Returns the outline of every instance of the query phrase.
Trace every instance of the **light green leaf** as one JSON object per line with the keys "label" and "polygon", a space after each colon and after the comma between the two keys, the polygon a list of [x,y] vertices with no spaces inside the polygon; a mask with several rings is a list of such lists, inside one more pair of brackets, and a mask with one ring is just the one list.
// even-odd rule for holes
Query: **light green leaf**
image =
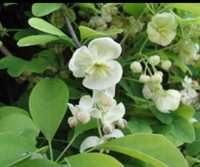
{"label": "light green leaf", "polygon": [[69,96],[69,94],[68,89],[66,85],[62,80],[54,78],[46,78],[41,80],[40,80],[33,89],[30,96],[29,103],[30,111],[33,119],[47,139],[51,141],[55,134],[62,120],[67,109],[67,104]]}
{"label": "light green leaf", "polygon": [[3,106],[5,107],[0,107],[0,133],[11,132],[21,135],[28,138],[28,139],[34,141],[35,143],[35,138],[37,137],[39,133],[39,129],[35,126],[27,113],[27,112],[20,108],[9,106]]}
{"label": "light green leaf", "polygon": [[199,16],[200,14],[200,3],[170,3],[166,6],[173,8],[175,8],[183,10],[190,12],[195,15]]}
{"label": "light green leaf", "polygon": [[87,39],[88,40],[89,40],[99,37],[103,37],[115,35],[123,32],[123,30],[121,29],[116,28],[110,29],[106,31],[97,31],[85,26],[79,26],[80,35],[81,37],[81,41],[83,41]]}
{"label": "light green leaf", "polygon": [[17,164],[17,165],[14,166],[17,167],[61,167],[60,165],[52,161],[45,159],[34,159],[32,160],[28,160],[22,161],[22,162]]}
{"label": "light green leaf", "polygon": [[195,112],[194,108],[190,105],[186,105],[182,104],[176,111],[176,114],[185,119],[189,121],[192,119],[195,113]]}
{"label": "light green leaf", "polygon": [[22,136],[16,134],[8,133],[0,133],[0,165],[1,167],[5,167],[22,157],[26,155],[26,153],[35,151],[36,149],[32,142],[31,140],[31,142],[26,138],[25,138]]}
{"label": "light green leaf", "polygon": [[45,70],[49,68],[53,68],[57,66],[57,64],[55,54],[50,48],[49,50],[45,50],[38,53],[38,56],[33,58],[32,60],[28,61],[18,57],[12,56],[7,56],[0,59],[0,69],[7,69],[8,74],[13,77],[17,77],[24,73],[28,74],[35,73],[41,73],[45,71]]}
{"label": "light green leaf", "polygon": [[184,143],[190,143],[194,141],[195,139],[195,133],[193,125],[188,121],[185,119],[180,117],[176,117],[173,121],[172,124],[164,126],[159,133],[163,134],[164,135],[176,145],[178,146],[183,144]]}
{"label": "light green leaf", "polygon": [[46,21],[40,18],[38,18],[32,17],[34,18],[30,18],[28,21],[29,25],[34,28],[43,32],[49,33],[50,34],[55,35],[59,37],[64,40],[66,40],[66,42],[69,42],[67,43],[73,46],[74,44],[71,38],[70,38],[64,33],[59,29],[53,25]]}
{"label": "light green leaf", "polygon": [[50,42],[53,42],[59,40],[59,38],[55,36],[51,35],[43,34],[45,35],[32,35],[21,38],[17,43],[18,46],[20,47],[24,47],[38,45],[42,45],[46,44]]}
{"label": "light green leaf", "polygon": [[144,10],[146,6],[145,3],[124,3],[123,6],[123,10],[129,14],[135,16],[139,16]]}
{"label": "light green leaf", "polygon": [[34,3],[32,6],[32,13],[34,16],[41,17],[45,16],[61,8],[62,4],[63,3]]}
{"label": "light green leaf", "polygon": [[112,157],[111,156],[99,153],[84,153],[80,154],[72,156],[65,158],[65,160],[69,165],[71,167],[93,167],[91,166],[100,167],[123,167],[123,165],[118,161]]}
{"label": "light green leaf", "polygon": [[129,135],[122,138],[112,140],[98,147],[101,148],[107,149],[124,154],[143,161],[153,166],[154,167],[189,167],[186,160],[185,161],[184,157],[178,149],[162,135],[150,134],[137,134],[133,135]]}

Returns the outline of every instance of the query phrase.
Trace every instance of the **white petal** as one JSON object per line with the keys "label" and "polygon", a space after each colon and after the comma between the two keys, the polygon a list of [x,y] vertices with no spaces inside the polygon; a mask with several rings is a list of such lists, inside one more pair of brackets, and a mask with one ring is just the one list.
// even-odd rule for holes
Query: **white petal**
{"label": "white petal", "polygon": [[163,93],[154,100],[157,107],[161,112],[166,113],[170,113],[168,112],[173,111],[177,109],[180,103],[181,95],[177,90],[169,89],[171,90],[168,90]]}
{"label": "white petal", "polygon": [[113,138],[119,138],[124,136],[123,132],[122,131],[118,129],[115,129],[112,131],[113,132],[107,135],[104,135],[105,140],[106,139]]}
{"label": "white petal", "polygon": [[98,71],[86,76],[84,80],[83,79],[83,84],[86,88],[98,90],[102,90],[113,86],[118,83],[121,79],[122,75],[122,68],[120,64],[116,61],[110,61],[106,64],[108,64],[110,68],[104,73],[98,72]]}
{"label": "white petal", "polygon": [[82,96],[79,102],[79,104],[80,108],[84,110],[85,111],[91,111],[91,109],[93,105],[93,99],[88,95],[84,95],[86,96]]}
{"label": "white petal", "polygon": [[119,103],[119,104],[112,107],[110,109],[108,112],[106,112],[102,120],[103,124],[111,124],[121,119],[121,117],[122,119],[125,113],[125,107],[123,103]]}
{"label": "white petal", "polygon": [[93,40],[89,43],[88,48],[91,52],[100,58],[107,59],[105,60],[115,59],[119,57],[122,51],[122,49],[120,45],[111,38],[107,37],[102,37],[104,38],[98,38]]}
{"label": "white petal", "polygon": [[89,148],[96,147],[98,145],[103,143],[103,142],[99,137],[95,136],[89,136],[91,137],[87,137],[82,143],[80,147],[80,152],[84,152],[85,150]]}
{"label": "white petal", "polygon": [[91,113],[91,115],[93,118],[100,119],[102,116],[102,111],[98,109],[93,109]]}
{"label": "white petal", "polygon": [[83,47],[78,48],[74,53],[71,59],[70,58],[69,64],[68,66],[71,71],[72,71],[74,76],[77,77],[83,77],[85,76],[85,72],[89,65],[91,65],[93,61],[94,57],[93,58],[90,52],[86,46],[81,46]]}
{"label": "white petal", "polygon": [[77,107],[70,103],[68,103],[69,108],[73,116],[76,116]]}

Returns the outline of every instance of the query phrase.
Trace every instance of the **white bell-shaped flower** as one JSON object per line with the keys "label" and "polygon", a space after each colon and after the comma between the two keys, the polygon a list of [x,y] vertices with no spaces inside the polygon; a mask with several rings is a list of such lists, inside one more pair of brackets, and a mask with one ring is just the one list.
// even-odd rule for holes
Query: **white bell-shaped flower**
{"label": "white bell-shaped flower", "polygon": [[174,15],[170,13],[165,12],[163,13],[157,14],[152,18],[151,22],[148,23],[147,28],[147,32],[149,40],[153,42],[162,46],[166,46],[171,43],[173,39],[174,39],[176,35],[176,31],[177,25],[176,19]]}
{"label": "white bell-shaped flower", "polygon": [[116,61],[115,61],[120,55],[122,51],[122,49],[120,45],[111,38],[107,37],[102,37],[104,38],[98,38],[93,40],[89,43],[88,47],[84,46],[81,47],[76,50],[73,55],[69,62],[69,69],[74,73],[72,74],[76,77],[84,77],[83,84],[86,87],[90,89],[100,90],[108,88],[113,86],[117,84],[120,80],[122,76],[122,68],[120,64]]}
{"label": "white bell-shaped flower", "polygon": [[84,95],[86,96],[82,96],[79,102],[79,104],[74,106],[74,105],[69,103],[68,105],[71,112],[73,116],[74,117],[70,117],[68,121],[69,123],[72,122],[72,118],[79,120],[81,123],[85,123],[89,122],[91,117],[91,113],[93,109],[93,99],[88,95]]}
{"label": "white bell-shaped flower", "polygon": [[181,98],[181,94],[176,90],[170,89],[166,91],[164,91],[164,90],[158,94],[158,95],[153,98],[153,102],[154,101],[156,106],[158,110],[164,113],[169,113],[171,111],[175,111],[179,106]]}

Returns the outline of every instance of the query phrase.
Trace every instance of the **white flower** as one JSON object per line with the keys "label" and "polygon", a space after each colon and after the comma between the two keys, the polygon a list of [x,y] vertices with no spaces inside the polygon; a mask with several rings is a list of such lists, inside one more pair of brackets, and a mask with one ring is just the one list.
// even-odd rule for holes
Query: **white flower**
{"label": "white flower", "polygon": [[176,35],[176,31],[177,25],[176,19],[174,15],[170,13],[164,12],[165,13],[157,14],[152,18],[151,22],[148,23],[147,28],[147,32],[149,40],[157,44],[164,46],[166,46],[171,43],[173,39],[174,39]]}
{"label": "white flower", "polygon": [[137,61],[135,61],[131,63],[130,68],[131,69],[133,73],[141,73],[142,71],[142,65]]}
{"label": "white flower", "polygon": [[143,89],[142,90],[143,96],[147,99],[152,99],[154,94],[153,93],[149,87],[148,85],[144,85]]}
{"label": "white flower", "polygon": [[157,55],[152,55],[154,56],[150,56],[148,59],[148,60],[150,64],[155,66],[159,64],[160,62],[160,57]]}
{"label": "white flower", "polygon": [[162,69],[166,70],[167,71],[168,71],[172,64],[170,60],[165,60],[161,62],[161,65]]}
{"label": "white flower", "polygon": [[154,73],[150,78],[151,82],[156,83],[161,83],[163,79],[163,73],[160,71],[158,71]]}
{"label": "white flower", "polygon": [[120,55],[122,51],[122,49],[120,45],[112,39],[107,37],[102,37],[104,38],[98,38],[93,40],[89,43],[88,47],[84,46],[83,46],[75,51],[72,57],[69,62],[69,69],[74,73],[72,74],[76,77],[84,77],[83,84],[86,87],[90,89],[100,90],[108,88],[113,86],[119,82],[122,76],[122,68],[120,64],[116,61],[113,59],[117,59]]}
{"label": "white flower", "polygon": [[112,131],[112,133],[105,135],[101,138],[100,138],[96,136],[91,136],[86,138],[81,144],[80,148],[80,152],[84,152],[86,150],[90,148],[92,148],[104,143],[105,142],[109,139],[114,138],[119,138],[124,136],[123,132],[121,130],[117,129],[116,129]]}
{"label": "white flower", "polygon": [[71,112],[73,116],[68,119],[68,123],[71,124],[72,127],[76,125],[76,120],[78,120],[82,123],[86,123],[90,121],[91,115],[91,113],[93,109],[93,100],[90,96],[86,95],[84,96],[82,96],[79,102],[79,104],[74,106],[74,105],[69,103],[68,105],[70,110],[71,110]]}
{"label": "white flower", "polygon": [[160,92],[158,95],[153,98],[153,102],[154,101],[156,106],[158,110],[164,113],[169,113],[171,111],[175,111],[179,106],[181,98],[181,94],[176,90],[170,89],[169,90]]}

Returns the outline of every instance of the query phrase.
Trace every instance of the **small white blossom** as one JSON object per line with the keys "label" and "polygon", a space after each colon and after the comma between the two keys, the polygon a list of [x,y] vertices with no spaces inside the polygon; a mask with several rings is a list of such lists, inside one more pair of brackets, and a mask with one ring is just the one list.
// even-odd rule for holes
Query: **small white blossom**
{"label": "small white blossom", "polygon": [[122,68],[120,64],[116,61],[115,61],[120,55],[122,51],[122,49],[120,45],[111,38],[105,37],[102,38],[98,38],[93,40],[89,43],[88,47],[84,46],[81,47],[76,50],[73,55],[69,62],[69,69],[74,73],[72,74],[76,77],[84,77],[83,84],[86,88],[97,90],[102,90],[113,86],[119,82],[122,76]]}
{"label": "small white blossom", "polygon": [[131,63],[130,68],[131,69],[133,73],[141,73],[142,71],[142,65],[137,61],[135,61]]}
{"label": "small white blossom", "polygon": [[161,62],[161,68],[167,71],[168,71],[172,64],[170,60],[165,60]]}
{"label": "small white blossom", "polygon": [[171,43],[173,39],[174,39],[176,35],[176,31],[177,25],[176,19],[174,15],[170,13],[165,12],[163,13],[157,14],[154,16],[152,18],[151,22],[148,23],[147,28],[147,32],[149,40],[157,44],[164,46],[166,46]]}
{"label": "small white blossom", "polygon": [[154,97],[153,96],[153,101],[154,101],[157,108],[160,112],[166,113],[170,113],[170,111],[175,111],[179,106],[181,98],[181,94],[176,90],[170,89],[166,91],[165,90],[160,92],[159,94]]}
{"label": "small white blossom", "polygon": [[150,56],[148,59],[148,60],[150,64],[155,66],[159,64],[160,62],[160,56],[156,55],[152,55],[154,56]]}
{"label": "small white blossom", "polygon": [[116,129],[111,132],[113,133],[110,133],[106,135],[105,134],[102,138],[95,136],[90,136],[88,137],[81,143],[80,150],[81,153],[90,148],[92,148],[104,143],[105,142],[110,139],[113,138],[119,138],[124,136],[123,132],[121,130],[117,129]]}
{"label": "small white blossom", "polygon": [[156,72],[152,75],[150,79],[152,81],[150,82],[158,83],[162,83],[163,77],[163,73],[159,71]]}

